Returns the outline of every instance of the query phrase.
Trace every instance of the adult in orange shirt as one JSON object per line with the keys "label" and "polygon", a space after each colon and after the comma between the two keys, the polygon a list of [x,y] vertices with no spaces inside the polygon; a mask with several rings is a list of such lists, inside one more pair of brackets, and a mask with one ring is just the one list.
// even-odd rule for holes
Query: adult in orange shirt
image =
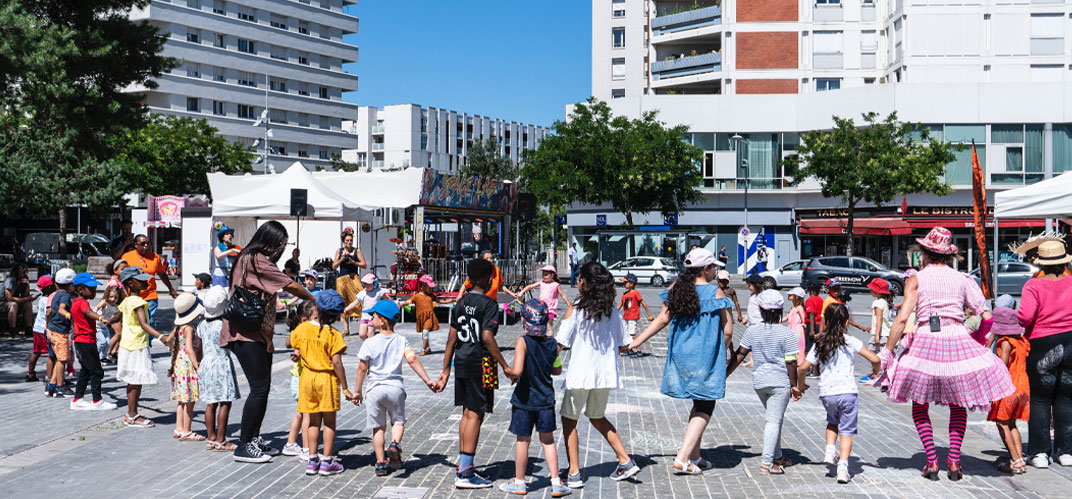
{"label": "adult in orange shirt", "polygon": [[[494,259],[494,255],[491,251],[485,250],[482,254],[482,258],[487,261],[492,263],[494,271],[491,284],[485,294],[494,300],[497,300],[497,295],[502,287],[503,279],[501,271],[495,264]],[[473,288],[468,278],[467,278],[456,294],[459,299],[464,293]]]}
{"label": "adult in orange shirt", "polygon": [[[172,298],[178,297],[178,293],[174,288],[167,274],[167,265],[159,255],[150,250],[147,236],[139,234],[134,239],[134,249],[123,254],[122,258],[131,266],[138,266],[146,273],[159,277],[168,289]],[[156,328],[155,315],[158,304],[157,284],[154,279],[147,282],[148,287],[140,293],[141,298],[148,302],[149,317],[150,325]]]}

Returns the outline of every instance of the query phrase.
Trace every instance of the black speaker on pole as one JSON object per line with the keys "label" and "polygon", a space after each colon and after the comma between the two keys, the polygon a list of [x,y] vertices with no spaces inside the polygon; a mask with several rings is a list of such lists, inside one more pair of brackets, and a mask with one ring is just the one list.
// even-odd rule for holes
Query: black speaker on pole
{"label": "black speaker on pole", "polygon": [[301,217],[307,216],[308,198],[308,193],[307,189],[290,189],[290,216]]}
{"label": "black speaker on pole", "polygon": [[537,199],[535,195],[531,193],[519,193],[516,202],[516,210],[518,219],[524,221],[532,220],[536,217]]}

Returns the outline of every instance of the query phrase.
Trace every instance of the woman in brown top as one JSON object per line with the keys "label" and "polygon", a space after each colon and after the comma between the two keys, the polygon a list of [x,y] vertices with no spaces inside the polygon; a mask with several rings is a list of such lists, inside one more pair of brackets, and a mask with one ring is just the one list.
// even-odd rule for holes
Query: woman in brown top
{"label": "woman in brown top", "polygon": [[278,455],[279,451],[269,446],[260,436],[261,425],[267,408],[267,400],[270,387],[276,302],[278,292],[284,290],[303,300],[314,300],[313,296],[304,288],[281,272],[277,265],[288,240],[287,230],[278,222],[270,221],[261,226],[235,259],[230,278],[231,287],[240,286],[257,293],[267,302],[263,322],[258,329],[244,330],[224,319],[221,335],[221,346],[229,349],[235,354],[249,382],[249,394],[244,404],[241,422],[240,444],[235,451],[234,460],[242,462],[263,463],[271,460],[271,456]]}

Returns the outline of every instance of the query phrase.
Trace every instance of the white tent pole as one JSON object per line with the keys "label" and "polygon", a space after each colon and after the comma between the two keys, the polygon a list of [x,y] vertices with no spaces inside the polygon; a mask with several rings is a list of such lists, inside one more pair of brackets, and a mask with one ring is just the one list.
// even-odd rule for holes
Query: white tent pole
{"label": "white tent pole", "polygon": [[996,298],[999,294],[998,292],[999,276],[998,269],[1000,246],[998,237],[999,227],[999,220],[995,215],[994,222],[994,245],[993,249],[994,253],[993,261],[992,274],[993,287],[992,288],[992,296]]}

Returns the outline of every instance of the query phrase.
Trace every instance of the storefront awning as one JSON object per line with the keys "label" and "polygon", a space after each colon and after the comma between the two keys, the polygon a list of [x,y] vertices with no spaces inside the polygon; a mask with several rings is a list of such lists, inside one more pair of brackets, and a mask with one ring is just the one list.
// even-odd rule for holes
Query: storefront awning
{"label": "storefront awning", "polygon": [[[854,220],[854,226],[853,231],[855,235],[907,235],[912,233],[912,226],[900,218],[862,218]],[[800,219],[799,224],[800,233],[811,235],[841,235],[846,233],[847,223],[847,218],[830,218],[828,219]]]}
{"label": "storefront awning", "polygon": [[[931,219],[910,219],[906,221],[913,229],[924,229],[928,230],[934,227],[939,226],[949,229],[966,228],[973,228],[975,223],[971,219],[957,218]],[[1041,219],[1002,219],[1000,223],[1000,228],[1035,227],[1045,227],[1045,221]],[[991,229],[994,226],[993,217],[988,217],[986,221],[986,226]]]}

